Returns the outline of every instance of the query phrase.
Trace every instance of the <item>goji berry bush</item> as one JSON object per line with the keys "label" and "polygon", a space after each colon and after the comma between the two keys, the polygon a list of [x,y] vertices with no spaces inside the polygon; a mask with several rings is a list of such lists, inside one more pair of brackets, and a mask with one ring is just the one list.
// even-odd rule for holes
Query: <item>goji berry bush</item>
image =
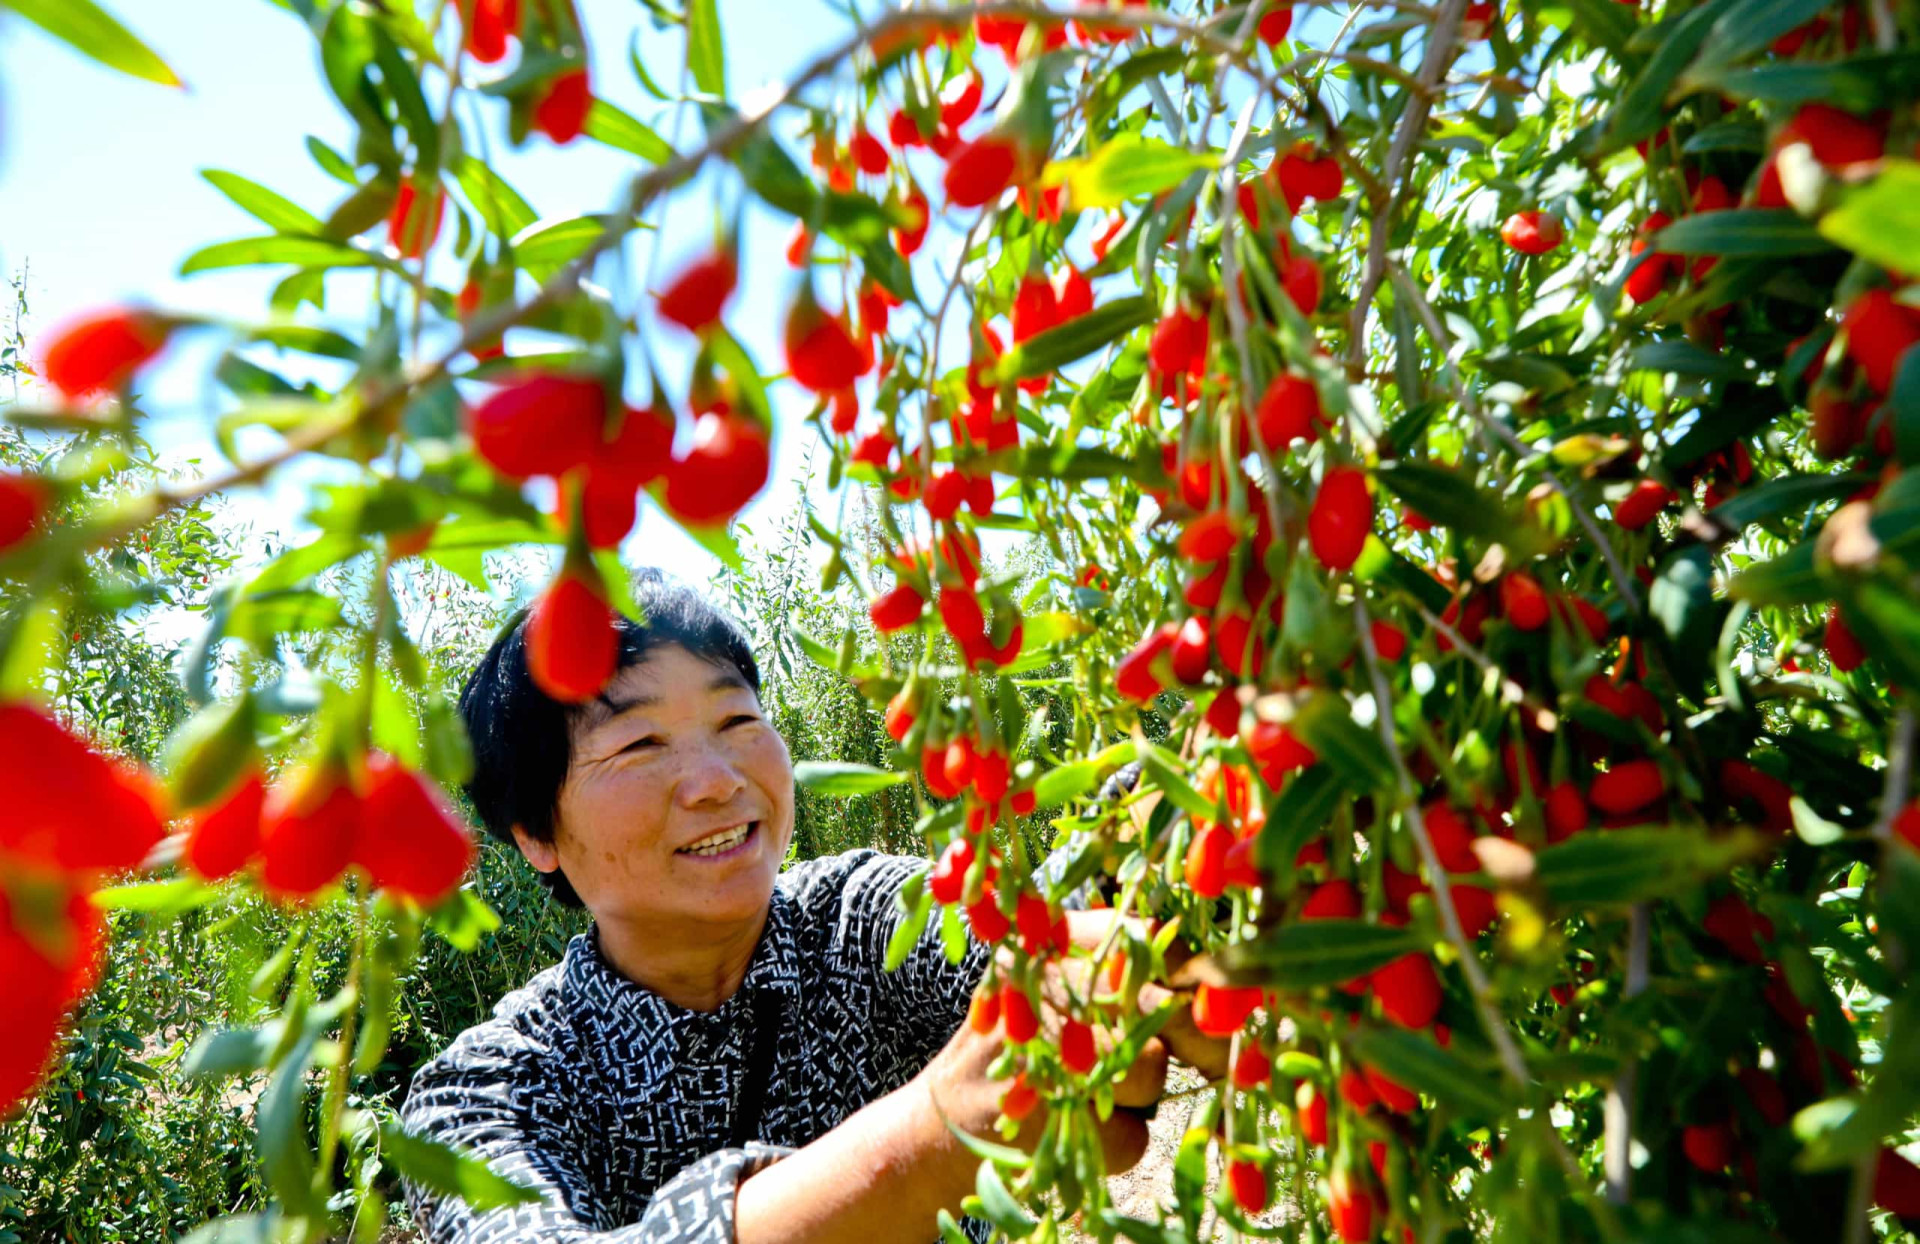
{"label": "goji berry bush", "polygon": [[[645,122],[601,98],[568,0],[296,1],[357,142],[315,154],[353,188],[319,214],[232,173],[215,184],[271,230],[188,256],[186,272],[269,264],[289,271],[254,323],[217,325],[151,305],[107,308],[60,329],[42,356],[47,402],[7,412],[21,426],[78,436],[90,452],[0,479],[0,572],[9,582],[0,742],[22,812],[0,825],[0,983],[14,1007],[0,1041],[0,1102],[31,1095],[75,1001],[97,986],[107,905],[177,916],[252,893],[297,913],[346,912],[355,934],[342,981],[290,949],[274,1020],[205,1037],[187,1058],[199,1074],[268,1073],[256,1120],[269,1205],[231,1228],[305,1242],[379,1224],[341,1213],[365,1157],[486,1204],[527,1194],[354,1103],[387,1048],[391,994],[428,927],[471,946],[488,913],[462,882],[474,847],[444,795],[470,764],[459,720],[408,631],[395,568],[419,558],[483,586],[487,551],[546,544],[559,555],[528,621],[533,676],[559,701],[591,698],[614,667],[613,615],[632,606],[616,550],[645,505],[737,559],[727,522],[767,485],[775,436],[817,439],[841,518],[806,517],[825,569],[817,590],[865,605],[841,636],[781,635],[882,712],[889,752],[802,766],[815,794],[903,799],[934,865],[903,892],[895,958],[926,934],[1004,944],[969,1021],[1004,1038],[1004,1138],[979,1137],[978,1213],[1009,1238],[1592,1239],[1887,1239],[1920,1222],[1920,1169],[1905,1155],[1920,1099],[1911,951],[1920,937],[1920,808],[1912,800],[1920,489],[1902,470],[1920,451],[1920,13],[1893,0],[1573,0],[919,5],[854,14],[785,85],[732,104],[718,0],[648,5],[685,33],[680,92],[632,60],[660,115]],[[121,578],[91,556],[210,496],[264,480],[313,456],[358,469],[314,496],[314,537],[222,594],[186,683],[198,708],[149,767],[52,712],[38,691],[76,611],[125,608]],[[1228,1076],[1205,1087],[1156,1221],[1111,1206],[1092,1116],[1173,1004],[1232,1045]],[[47,518],[139,436],[141,370],[187,334],[227,334],[224,473]],[[542,222],[481,154],[500,142],[609,145],[636,163],[615,211]],[[708,249],[662,256],[656,290],[621,259],[644,225],[716,205],[792,222],[784,257],[754,254],[730,225]],[[1040,1022],[1040,974],[1069,950],[1060,903],[1081,886],[1124,914],[1054,1029]],[[88,1],[9,5],[123,70],[165,82],[166,65]],[[282,636],[322,631],[355,658],[299,687],[275,661]],[[345,365],[332,389],[278,378],[264,347]],[[791,264],[783,308],[744,306],[739,274]],[[352,610],[314,578],[354,561],[372,568]],[[778,320],[779,357],[757,359],[736,331],[746,315]],[[376,274],[360,314],[325,303],[334,276]],[[228,640],[260,658],[226,680],[207,677],[205,652]],[[1048,561],[1037,580],[995,558],[1023,540]],[[660,369],[647,335],[684,345],[691,366]],[[236,430],[277,432],[277,450],[242,455]],[[1178,1003],[1138,1008],[1148,982],[1173,985]],[[1045,1107],[1037,1146],[1001,1144]]]}

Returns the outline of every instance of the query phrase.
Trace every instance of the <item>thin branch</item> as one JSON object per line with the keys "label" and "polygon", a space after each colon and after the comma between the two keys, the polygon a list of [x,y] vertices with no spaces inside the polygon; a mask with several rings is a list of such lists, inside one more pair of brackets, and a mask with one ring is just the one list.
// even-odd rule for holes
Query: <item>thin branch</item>
{"label": "thin branch", "polygon": [[[1629,1061],[1608,1088],[1603,1108],[1604,1133],[1603,1160],[1607,1199],[1611,1204],[1624,1205],[1630,1200],[1631,1155],[1633,1140],[1633,1109],[1637,1080],[1637,1065]],[[1643,902],[1632,906],[1629,925],[1628,961],[1623,996],[1629,1000],[1642,994],[1647,986],[1650,931],[1648,905]]]}
{"label": "thin branch", "polygon": [[[1880,803],[1869,833],[1883,853],[1903,849],[1893,843],[1893,825],[1909,797],[1916,727],[1913,709],[1903,707],[1898,714],[1890,742]],[[1857,1160],[1852,1169],[1846,1239],[1848,1244],[1865,1244],[1871,1237],[1870,1217],[1878,1151],[1870,1149]],[[1906,966],[1889,954],[1890,967],[1898,973]],[[1881,941],[1883,954],[1891,950],[1883,930]],[[1889,1031],[1881,1035],[1890,1049],[1894,1034]]]}
{"label": "thin branch", "polygon": [[1417,81],[1423,89],[1412,93],[1388,150],[1379,178],[1381,185],[1397,187],[1390,202],[1376,205],[1370,225],[1367,265],[1353,307],[1349,328],[1348,363],[1350,369],[1364,365],[1366,329],[1372,303],[1386,272],[1387,246],[1392,221],[1405,194],[1405,186],[1398,186],[1402,169],[1430,115],[1434,96],[1432,88],[1437,84],[1455,52],[1459,29],[1467,0],[1443,0],[1429,33]]}

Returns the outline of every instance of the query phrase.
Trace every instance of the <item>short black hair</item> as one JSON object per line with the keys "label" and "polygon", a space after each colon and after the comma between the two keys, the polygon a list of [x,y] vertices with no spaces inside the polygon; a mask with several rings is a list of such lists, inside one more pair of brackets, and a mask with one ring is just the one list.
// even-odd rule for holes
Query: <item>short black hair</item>
{"label": "short black hair", "polygon": [[[548,697],[531,679],[525,648],[526,609],[518,610],[467,679],[460,694],[459,705],[473,748],[474,774],[464,789],[487,833],[510,846],[517,846],[511,828],[518,823],[532,839],[552,842],[558,796],[570,767],[573,729],[598,703],[567,705]],[[644,623],[618,616],[619,643],[617,671],[639,664],[655,649],[672,643],[717,668],[734,670],[758,697],[761,676],[747,636],[740,624],[689,587],[649,567],[636,573],[631,589]],[[567,907],[585,906],[562,871],[538,875],[553,897]]]}

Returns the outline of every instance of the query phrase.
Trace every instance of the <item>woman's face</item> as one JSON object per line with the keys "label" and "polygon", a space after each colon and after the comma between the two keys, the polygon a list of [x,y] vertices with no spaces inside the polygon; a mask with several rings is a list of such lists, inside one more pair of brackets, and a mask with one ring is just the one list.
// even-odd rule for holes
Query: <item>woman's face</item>
{"label": "woman's face", "polygon": [[559,866],[596,919],[667,929],[740,924],[761,918],[793,831],[794,799],[790,756],[755,695],[734,669],[702,661],[678,645],[668,644],[620,672],[574,730],[572,765],[559,794],[553,848]]}

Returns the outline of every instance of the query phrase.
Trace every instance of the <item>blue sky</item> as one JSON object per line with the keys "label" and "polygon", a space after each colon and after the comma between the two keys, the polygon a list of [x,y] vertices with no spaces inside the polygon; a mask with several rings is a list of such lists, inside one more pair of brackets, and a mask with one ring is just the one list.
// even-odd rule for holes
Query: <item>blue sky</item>
{"label": "blue sky", "polygon": [[[307,156],[304,134],[349,149],[350,126],[321,80],[315,42],[296,17],[266,0],[108,0],[108,7],[155,48],[188,84],[183,93],[128,79],[96,66],[17,19],[0,18],[0,260],[7,272],[29,269],[34,328],[44,331],[75,311],[127,300],[241,318],[258,316],[285,268],[231,270],[179,278],[179,262],[205,244],[264,231],[198,175],[202,168],[227,168],[267,185],[322,215],[344,190]],[[731,91],[738,97],[766,82],[782,81],[813,52],[844,36],[847,23],[817,0],[721,1]],[[603,209],[636,167],[634,160],[583,139],[559,153],[539,137],[496,160],[497,169],[547,218]],[[670,122],[638,85],[626,59],[634,37],[657,80],[675,82],[682,53],[678,31],[658,32],[634,0],[581,0],[584,24],[592,36],[595,91],[666,133]],[[218,469],[205,429],[222,396],[207,374],[219,344],[204,334],[147,378],[150,437],[168,459],[196,456]],[[748,222],[748,278],[729,318],[769,371],[779,367],[775,326],[794,278],[777,258],[786,224],[762,215]],[[628,561],[649,560],[697,583],[712,574],[712,557],[644,507]],[[234,498],[233,513],[256,529],[298,539],[299,481],[275,493]],[[711,232],[710,200],[697,189],[677,200],[667,222],[665,274]],[[810,433],[797,430],[777,438],[776,483],[744,516],[764,524],[787,507]],[[786,394],[784,427],[798,418],[797,395]],[[331,304],[347,302],[349,287],[330,283]]]}

